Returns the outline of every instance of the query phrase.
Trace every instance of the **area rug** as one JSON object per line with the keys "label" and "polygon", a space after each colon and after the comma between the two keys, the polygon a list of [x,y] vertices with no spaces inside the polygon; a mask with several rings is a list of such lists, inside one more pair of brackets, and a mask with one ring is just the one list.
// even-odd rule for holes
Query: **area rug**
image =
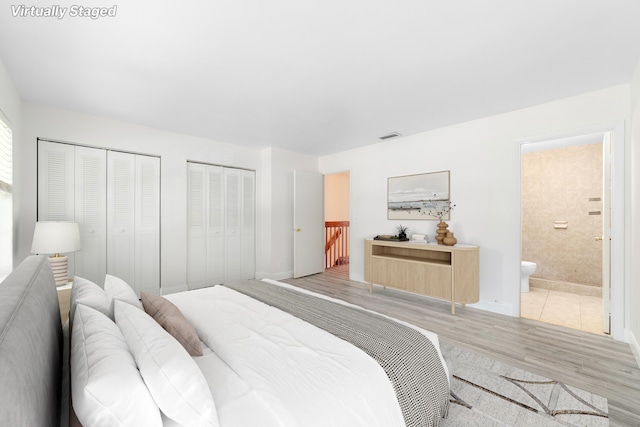
{"label": "area rug", "polygon": [[609,426],[607,400],[603,397],[502,363],[466,350],[441,343],[442,352],[450,371],[451,379],[451,389],[449,417],[440,425],[444,427],[489,426],[560,426],[599,427]]}

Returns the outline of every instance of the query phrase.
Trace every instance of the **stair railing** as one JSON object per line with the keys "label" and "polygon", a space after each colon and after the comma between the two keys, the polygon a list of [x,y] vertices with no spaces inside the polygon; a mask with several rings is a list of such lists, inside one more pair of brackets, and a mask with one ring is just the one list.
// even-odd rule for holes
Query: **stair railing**
{"label": "stair railing", "polygon": [[349,221],[326,221],[325,226],[325,268],[331,268],[337,265],[349,264]]}

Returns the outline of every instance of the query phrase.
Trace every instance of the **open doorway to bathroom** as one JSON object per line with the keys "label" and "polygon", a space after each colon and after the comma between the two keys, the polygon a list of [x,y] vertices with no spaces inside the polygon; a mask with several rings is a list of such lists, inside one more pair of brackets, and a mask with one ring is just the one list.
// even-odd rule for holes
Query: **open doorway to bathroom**
{"label": "open doorway to bathroom", "polygon": [[608,194],[605,190],[604,178],[608,172],[606,150],[610,149],[607,132],[596,133],[521,145],[521,232],[522,252],[521,316],[599,334],[609,333],[609,305],[605,303],[609,295],[608,254],[603,237],[605,226],[609,227]]}
{"label": "open doorway to bathroom", "polygon": [[345,279],[349,279],[350,241],[350,224],[349,220],[350,216],[350,176],[349,172],[343,172],[324,175],[325,236],[325,272],[334,274]]}

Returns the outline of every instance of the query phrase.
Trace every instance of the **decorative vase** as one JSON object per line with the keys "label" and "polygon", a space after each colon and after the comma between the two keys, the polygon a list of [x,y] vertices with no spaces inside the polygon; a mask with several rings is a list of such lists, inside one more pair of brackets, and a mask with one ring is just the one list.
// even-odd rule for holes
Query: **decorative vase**
{"label": "decorative vase", "polygon": [[398,236],[399,240],[403,240],[406,239],[406,233],[399,233]]}
{"label": "decorative vase", "polygon": [[441,222],[437,224],[437,228],[436,232],[437,234],[435,238],[438,244],[443,244],[443,241],[448,232],[447,228],[448,224],[445,222],[441,221]]}
{"label": "decorative vase", "polygon": [[453,246],[457,243],[457,239],[454,237],[454,233],[452,232],[447,232],[446,237],[444,237],[443,241],[444,245]]}

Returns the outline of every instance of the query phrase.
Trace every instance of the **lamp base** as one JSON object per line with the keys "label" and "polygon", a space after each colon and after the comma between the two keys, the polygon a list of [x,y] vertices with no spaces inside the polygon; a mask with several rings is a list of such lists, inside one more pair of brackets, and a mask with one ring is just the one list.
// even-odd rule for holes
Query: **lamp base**
{"label": "lamp base", "polygon": [[68,256],[54,256],[52,257],[48,257],[49,262],[52,269],[56,286],[62,286],[67,284],[68,280]]}

